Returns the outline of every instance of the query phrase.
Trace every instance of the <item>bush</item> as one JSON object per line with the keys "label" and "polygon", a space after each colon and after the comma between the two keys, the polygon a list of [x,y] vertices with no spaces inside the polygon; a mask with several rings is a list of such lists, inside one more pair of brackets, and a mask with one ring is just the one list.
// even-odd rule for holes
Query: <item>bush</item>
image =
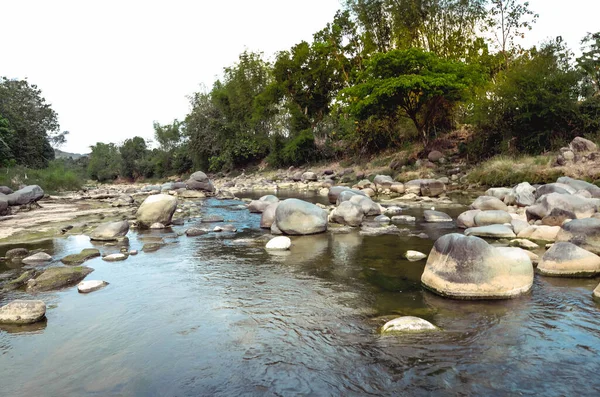
{"label": "bush", "polygon": [[62,160],[54,160],[50,162],[48,167],[44,169],[30,169],[20,166],[8,168],[0,169],[0,185],[5,185],[10,187],[14,190],[18,189],[20,185],[38,185],[46,192],[54,192],[78,190],[81,188],[84,182],[83,169],[76,166],[67,164],[67,162]]}
{"label": "bush", "polygon": [[501,156],[497,156],[480,164],[468,174],[468,182],[478,184],[488,187],[510,187],[526,181],[532,184],[544,184],[554,182],[560,177],[563,176],[561,171],[553,168],[550,165],[552,160],[551,156],[519,157]]}

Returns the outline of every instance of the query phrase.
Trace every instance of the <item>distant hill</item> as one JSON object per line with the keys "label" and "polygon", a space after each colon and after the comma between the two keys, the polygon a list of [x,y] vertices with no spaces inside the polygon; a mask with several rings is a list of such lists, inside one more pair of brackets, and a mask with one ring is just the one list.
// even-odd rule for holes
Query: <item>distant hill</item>
{"label": "distant hill", "polygon": [[74,153],[64,152],[58,149],[54,149],[56,159],[66,158],[70,158],[74,160],[76,160],[82,157],[86,157],[89,155],[87,154],[80,154]]}

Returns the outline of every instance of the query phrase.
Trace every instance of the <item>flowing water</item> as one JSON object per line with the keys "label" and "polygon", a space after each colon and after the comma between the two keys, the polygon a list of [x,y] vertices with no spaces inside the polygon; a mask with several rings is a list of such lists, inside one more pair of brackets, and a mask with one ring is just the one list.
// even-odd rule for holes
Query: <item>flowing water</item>
{"label": "flowing water", "polygon": [[[193,238],[176,236],[191,224],[174,228],[172,232],[130,233],[131,249],[139,249],[148,236],[164,236],[167,245],[156,252],[130,256],[125,262],[107,263],[98,258],[85,263],[96,270],[87,279],[104,279],[111,284],[102,290],[83,296],[74,288],[37,295],[48,304],[47,322],[30,327],[5,327],[0,330],[0,396],[242,396],[466,395],[488,396],[521,395],[600,395],[600,305],[592,301],[591,292],[600,279],[558,279],[537,277],[531,294],[514,300],[482,302],[457,301],[440,298],[424,290],[419,283],[425,262],[410,263],[401,257],[408,248],[428,253],[436,237],[455,230],[453,225],[416,224],[412,229],[429,234],[430,238],[390,236],[363,237],[356,233],[294,237],[291,251],[272,255],[264,250],[264,242],[249,247],[235,240],[258,238],[265,233],[258,228],[259,216],[241,209],[239,201],[207,200],[201,212],[222,215],[238,227],[238,234],[211,234]],[[441,332],[396,336],[381,336],[377,329],[387,320],[401,315],[417,315],[441,327]],[[44,246],[56,259],[90,246],[89,240],[82,236],[56,240]],[[17,292],[0,296],[0,304],[29,295]],[[413,209],[405,212],[421,217],[421,210]],[[445,210],[455,217],[462,208]]]}

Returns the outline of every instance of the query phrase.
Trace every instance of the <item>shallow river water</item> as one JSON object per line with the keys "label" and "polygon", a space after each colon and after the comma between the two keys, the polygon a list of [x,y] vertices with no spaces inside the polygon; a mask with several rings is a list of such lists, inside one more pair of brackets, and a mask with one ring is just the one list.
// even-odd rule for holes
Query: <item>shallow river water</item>
{"label": "shallow river water", "polygon": [[[462,395],[491,396],[518,395],[547,396],[600,395],[600,305],[592,300],[591,292],[600,279],[558,279],[537,277],[531,294],[515,300],[479,302],[445,300],[424,290],[419,283],[425,262],[410,263],[401,257],[408,248],[428,253],[436,237],[455,230],[453,225],[423,225],[420,208],[405,211],[418,217],[414,230],[427,233],[431,239],[393,236],[363,237],[356,233],[295,237],[289,253],[271,254],[264,251],[264,243],[252,246],[237,245],[234,240],[260,237],[259,216],[238,208],[240,201],[207,200],[201,211],[206,214],[221,214],[238,228],[237,234],[211,234],[193,238],[176,236],[194,222],[175,228],[169,233],[129,233],[131,249],[141,249],[143,236],[164,235],[168,244],[157,252],[131,256],[124,262],[109,263],[97,258],[85,263],[96,270],[87,279],[103,279],[111,284],[104,289],[84,296],[74,288],[37,295],[48,304],[47,322],[28,328],[0,328],[0,396],[246,396]],[[401,315],[415,315],[428,320],[443,329],[439,332],[416,335],[381,336],[377,329],[387,320]],[[91,246],[87,236],[58,239],[44,246],[56,259]],[[18,292],[0,295],[0,304],[28,295]],[[456,218],[462,208],[444,210]]]}

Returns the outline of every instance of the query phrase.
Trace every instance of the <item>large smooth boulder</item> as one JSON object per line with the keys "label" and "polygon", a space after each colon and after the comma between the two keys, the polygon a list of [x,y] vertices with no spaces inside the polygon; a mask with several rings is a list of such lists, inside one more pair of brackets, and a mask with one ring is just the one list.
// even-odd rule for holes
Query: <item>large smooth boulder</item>
{"label": "large smooth boulder", "polygon": [[511,228],[504,225],[488,225],[490,226],[485,226],[469,228],[464,231],[466,236],[473,236],[491,238],[515,238],[516,236],[514,232]]}
{"label": "large smooth boulder", "polygon": [[517,236],[521,238],[533,240],[538,240],[551,242],[555,241],[560,230],[560,227],[556,226],[536,225],[531,225],[519,232]]}
{"label": "large smooth boulder", "polygon": [[447,214],[439,211],[431,210],[425,210],[423,216],[424,214],[424,218],[425,222],[431,223],[442,222],[452,222],[452,218]]}
{"label": "large smooth boulder", "polygon": [[137,220],[140,226],[146,228],[150,227],[153,223],[161,223],[165,225],[171,224],[172,217],[177,207],[177,199],[169,195],[162,194],[158,194],[147,197],[138,209],[136,215]]}
{"label": "large smooth boulder", "polygon": [[512,217],[508,212],[499,210],[491,210],[487,211],[481,211],[474,215],[474,223],[478,226],[487,226],[497,224],[502,224],[511,223]]}
{"label": "large smooth boulder", "polygon": [[600,198],[600,187],[585,181],[575,179],[568,177],[561,177],[557,179],[557,183],[563,184],[571,187],[576,191],[585,190],[592,194],[592,197],[596,198]]}
{"label": "large smooth boulder", "polygon": [[40,187],[36,185],[31,185],[25,187],[10,194],[5,196],[10,206],[14,206],[19,205],[24,205],[36,202],[41,199],[44,195],[44,191]]}
{"label": "large smooth boulder", "polygon": [[527,182],[524,182],[517,185],[513,190],[514,199],[517,206],[526,207],[535,204],[535,194],[536,188]]}
{"label": "large smooth boulder", "polygon": [[541,197],[536,204],[527,208],[526,213],[528,219],[542,219],[553,214],[556,216],[560,215],[571,216],[571,219],[575,218],[579,219],[588,218],[598,211],[600,204],[600,199],[596,199],[584,198],[576,195],[555,193],[551,193]]}
{"label": "large smooth boulder", "polygon": [[364,216],[364,212],[362,208],[358,205],[350,201],[344,201],[339,206],[334,209],[330,216],[332,222],[355,227],[360,226],[363,220]]}
{"label": "large smooth boulder", "polygon": [[275,220],[275,218],[276,210],[279,204],[279,202],[275,202],[269,204],[262,213],[260,223],[260,227],[263,228],[269,229],[272,225]]}
{"label": "large smooth boulder", "polygon": [[256,200],[252,200],[247,206],[249,212],[254,213],[263,213],[264,211],[271,203],[267,201]]}
{"label": "large smooth boulder", "polygon": [[359,195],[359,196],[368,197],[365,193],[359,190],[355,189],[350,189],[352,190],[344,190],[339,193],[336,201],[336,205],[338,205],[345,201],[349,201],[352,197]]}
{"label": "large smooth boulder", "polygon": [[339,196],[341,192],[350,190],[351,189],[345,186],[334,186],[329,189],[328,195],[328,199],[331,204],[336,204]]}
{"label": "large smooth boulder", "polygon": [[426,320],[417,317],[409,316],[403,316],[392,320],[385,323],[381,330],[382,333],[409,333],[429,331],[434,331],[438,328]]}
{"label": "large smooth boulder", "polygon": [[498,210],[507,211],[508,209],[507,205],[502,201],[496,197],[488,196],[479,196],[471,205],[471,209],[488,210]]}
{"label": "large smooth boulder", "polygon": [[590,251],[596,254],[600,254],[600,219],[594,218],[587,218],[573,220],[562,225],[556,237],[556,242],[570,242],[588,251]]}
{"label": "large smooth boulder", "polygon": [[536,200],[545,195],[553,193],[566,194],[574,194],[577,190],[567,185],[560,183],[550,183],[541,186],[536,189],[535,196]]}
{"label": "large smooth boulder", "polygon": [[475,223],[475,217],[479,212],[480,214],[481,210],[467,210],[459,215],[456,222],[457,223],[457,227],[465,229],[470,228],[477,226]]}
{"label": "large smooth boulder", "polygon": [[559,242],[554,244],[543,256],[537,267],[540,274],[549,276],[570,277],[591,277],[600,274],[600,257],[573,244],[568,242]]}
{"label": "large smooth boulder", "polygon": [[27,286],[27,292],[35,292],[46,291],[64,288],[76,285],[95,269],[81,266],[77,266],[75,267],[57,267],[49,268],[36,278],[28,281]]}
{"label": "large smooth boulder", "polygon": [[528,255],[519,248],[507,248],[493,247],[484,240],[476,237],[469,237],[458,234],[448,234],[438,239],[431,251],[421,279],[424,286],[434,292],[443,296],[460,299],[498,299],[513,298],[529,291],[532,287],[534,275],[532,263]]}
{"label": "large smooth boulder", "polygon": [[121,221],[104,223],[98,226],[91,232],[89,236],[91,240],[102,241],[113,241],[117,240],[122,237],[126,236],[129,230],[129,223],[126,219],[125,221]]}
{"label": "large smooth boulder", "polygon": [[215,189],[212,183],[208,177],[205,173],[201,171],[197,171],[191,175],[189,179],[185,182],[187,189],[194,190],[199,190],[204,191],[210,193],[214,193]]}
{"label": "large smooth boulder", "polygon": [[381,214],[381,208],[378,203],[375,203],[371,198],[358,195],[354,195],[356,196],[351,197],[349,201],[350,202],[360,207],[362,210],[365,216],[375,216]]}
{"label": "large smooth boulder", "polygon": [[30,324],[35,323],[44,319],[46,311],[46,304],[40,300],[15,300],[0,308],[0,324]]}
{"label": "large smooth boulder", "polygon": [[286,234],[293,235],[303,235],[321,233],[327,231],[328,213],[314,204],[298,199],[287,199],[280,202],[276,210],[275,223],[277,229]]}
{"label": "large smooth boulder", "polygon": [[513,189],[509,188],[501,187],[497,187],[499,188],[492,188],[488,189],[485,193],[485,196],[495,197],[502,201],[504,201],[505,198],[513,193]]}

